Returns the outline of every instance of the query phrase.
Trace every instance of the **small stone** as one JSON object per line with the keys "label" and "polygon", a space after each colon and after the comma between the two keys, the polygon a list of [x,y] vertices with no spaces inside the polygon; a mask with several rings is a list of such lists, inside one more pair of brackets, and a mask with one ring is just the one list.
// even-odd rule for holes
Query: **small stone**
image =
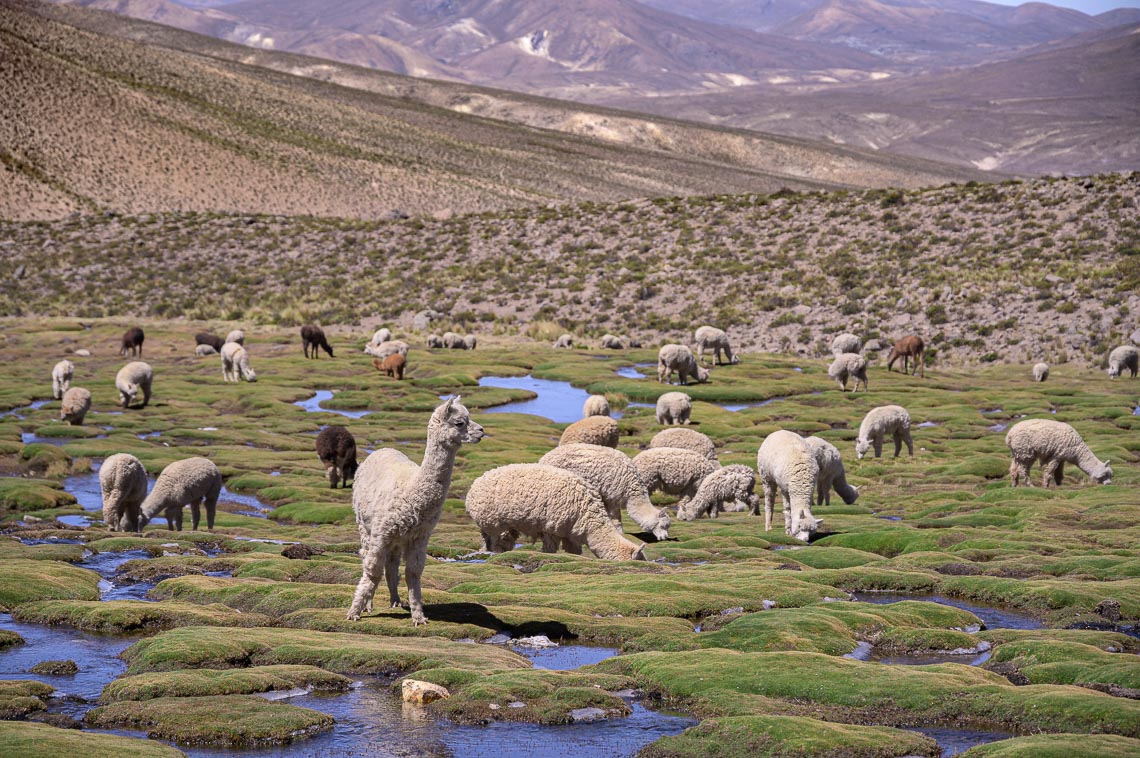
{"label": "small stone", "polygon": [[421,705],[425,705],[432,702],[450,697],[450,692],[444,687],[424,681],[405,679],[401,685],[402,697],[405,702]]}
{"label": "small stone", "polygon": [[762,608],[765,610],[770,610],[778,606],[777,605],[776,601],[766,599],[762,601]]}
{"label": "small stone", "polygon": [[519,638],[512,641],[512,645],[537,648],[557,648],[559,644],[552,641],[545,635],[535,635],[535,636]]}
{"label": "small stone", "polygon": [[488,705],[489,709],[494,711],[497,710],[502,709],[500,705],[496,703],[492,703]]}
{"label": "small stone", "polygon": [[505,644],[511,641],[511,635],[504,633],[498,633],[485,641],[486,644]]}
{"label": "small stone", "polygon": [[74,351],[73,355],[80,357],[90,357],[91,353],[88,349],[81,348]]}
{"label": "small stone", "polygon": [[877,339],[871,339],[866,342],[863,347],[865,352],[876,352],[883,349],[882,343]]}
{"label": "small stone", "polygon": [[573,709],[570,713],[573,722],[590,722],[606,718],[607,715],[605,710],[595,707],[586,707],[588,708]]}
{"label": "small stone", "polygon": [[720,615],[724,616],[727,615],[731,615],[743,613],[743,609],[742,605],[737,607],[727,608],[720,611]]}
{"label": "small stone", "polygon": [[45,675],[73,675],[79,672],[79,666],[72,660],[52,660],[50,661],[44,661],[35,665],[30,669],[30,673]]}
{"label": "small stone", "polygon": [[515,701],[508,703],[508,707],[515,709],[522,708],[526,707],[526,704],[520,701]]}
{"label": "small stone", "polygon": [[1137,329],[1130,334],[1129,338],[1134,345],[1140,345],[1140,329]]}

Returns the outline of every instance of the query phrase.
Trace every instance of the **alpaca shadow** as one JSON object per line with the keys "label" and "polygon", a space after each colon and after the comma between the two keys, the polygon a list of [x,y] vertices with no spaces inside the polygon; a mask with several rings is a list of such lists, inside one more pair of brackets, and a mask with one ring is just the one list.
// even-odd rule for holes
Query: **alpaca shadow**
{"label": "alpaca shadow", "polygon": [[[577,635],[572,633],[564,623],[555,621],[529,620],[517,625],[504,622],[482,604],[457,602],[425,605],[425,612],[430,622],[444,622],[479,626],[495,633],[507,633],[514,637],[545,635],[553,641],[577,639]],[[375,618],[407,618],[407,611],[392,609],[390,611],[372,614]]]}
{"label": "alpaca shadow", "polygon": [[664,539],[659,539],[651,532],[630,532],[629,535],[649,544],[655,543],[678,542],[681,540],[676,537],[668,537]]}

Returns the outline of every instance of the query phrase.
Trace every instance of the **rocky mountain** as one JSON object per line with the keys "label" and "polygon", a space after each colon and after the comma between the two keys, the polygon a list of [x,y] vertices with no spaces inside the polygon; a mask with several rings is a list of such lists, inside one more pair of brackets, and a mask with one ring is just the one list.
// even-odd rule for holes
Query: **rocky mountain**
{"label": "rocky mountain", "polygon": [[707,126],[457,84],[410,78],[276,51],[256,50],[176,29],[73,6],[0,0],[0,103],[0,218],[51,218],[75,212],[221,211],[381,219],[397,209],[418,217],[526,206],[658,196],[844,187],[915,186],[978,178],[982,174],[941,164],[720,127]]}

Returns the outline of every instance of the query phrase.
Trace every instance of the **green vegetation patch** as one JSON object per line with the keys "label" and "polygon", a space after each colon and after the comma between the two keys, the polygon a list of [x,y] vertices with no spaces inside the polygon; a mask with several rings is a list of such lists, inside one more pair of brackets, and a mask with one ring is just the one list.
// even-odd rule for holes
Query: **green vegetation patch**
{"label": "green vegetation patch", "polygon": [[25,640],[21,635],[14,631],[8,630],[0,630],[0,650],[4,650],[15,645],[24,644]]}
{"label": "green vegetation patch", "polygon": [[[462,723],[485,723],[492,720],[522,721],[543,724],[571,723],[573,709],[600,708],[609,716],[627,716],[632,712],[626,702],[610,692],[631,686],[631,680],[622,676],[572,671],[527,670],[504,672],[476,678],[461,684],[449,699],[437,703],[434,708],[452,720]],[[439,672],[426,671],[416,676],[444,686],[455,686],[454,674],[446,670]],[[522,707],[507,705],[522,702]]]}
{"label": "green vegetation patch", "polygon": [[933,739],[917,733],[885,727],[873,727],[831,723],[805,717],[779,716],[741,716],[708,719],[676,736],[663,737],[639,752],[639,758],[696,758],[715,755],[719,758],[799,758],[816,755],[843,756],[853,758],[893,758],[897,756],[941,756],[941,749]]}
{"label": "green vegetation patch", "polygon": [[[0,479],[0,510],[9,513],[25,513],[36,512],[76,504],[75,497],[63,490],[62,486],[57,483],[44,480],[25,479],[6,477]],[[51,446],[41,446],[57,452],[58,448]]]}
{"label": "green vegetation patch", "polygon": [[37,681],[23,680],[5,680],[0,682],[0,719],[19,719],[35,712],[45,710],[47,705],[42,700],[48,696],[55,690],[51,686]]}
{"label": "green vegetation patch", "polygon": [[100,578],[95,572],[56,562],[18,559],[5,562],[4,569],[0,574],[0,610],[8,611],[23,603],[45,599],[99,600],[98,585]]}
{"label": "green vegetation patch", "polygon": [[997,646],[988,665],[1001,664],[1012,665],[1034,684],[1112,684],[1133,689],[1140,689],[1140,662],[1135,655],[1124,653],[1110,653],[1091,645],[1069,642],[1041,640],[1010,642]]}
{"label": "green vegetation patch", "polygon": [[960,758],[1069,758],[1082,755],[1100,758],[1134,758],[1140,754],[1140,740],[1115,735],[1093,734],[1049,734],[1012,738],[974,747],[960,754]]}
{"label": "green vegetation patch", "polygon": [[179,758],[185,755],[182,751],[164,744],[150,740],[101,734],[71,729],[64,729],[37,723],[0,721],[0,754],[28,758],[58,758],[65,755],[81,755],[87,758],[174,758]]}
{"label": "green vegetation patch", "polygon": [[148,700],[167,697],[194,697],[216,695],[250,694],[275,690],[286,690],[303,687],[327,691],[346,691],[352,682],[350,678],[311,666],[278,665],[241,669],[205,669],[142,674],[115,679],[105,687],[100,699],[103,703],[127,700]]}
{"label": "green vegetation patch", "polygon": [[94,708],[85,715],[85,723],[96,728],[116,728],[145,729],[149,738],[170,740],[185,745],[251,746],[289,743],[331,728],[335,722],[332,717],[314,710],[271,701],[255,696],[229,695],[225,696],[161,698],[143,701],[124,701]]}
{"label": "green vegetation patch", "polygon": [[431,638],[386,638],[363,635],[269,628],[238,629],[234,628],[184,627],[163,632],[151,638],[140,641],[122,653],[131,673],[204,668],[230,668],[287,664],[316,666],[339,673],[384,674],[408,672],[421,668],[452,667],[486,671],[530,667],[527,659],[510,651]]}
{"label": "green vegetation patch", "polygon": [[267,616],[255,613],[243,613],[219,604],[205,606],[179,602],[153,603],[142,601],[84,601],[50,600],[27,603],[14,608],[13,617],[21,621],[53,625],[67,625],[91,632],[122,634],[143,631],[157,631],[181,626],[202,625],[226,627],[255,627],[268,625],[271,621]]}
{"label": "green vegetation patch", "polygon": [[838,708],[849,719],[872,717],[880,723],[910,724],[917,718],[926,721],[956,721],[983,726],[1002,725],[1051,731],[1093,731],[1134,736],[1140,733],[1140,703],[1071,687],[1045,685],[1011,686],[1005,679],[990,672],[954,664],[927,666],[887,666],[806,652],[749,653],[714,649],[688,652],[635,654],[615,657],[595,665],[595,670],[632,675],[645,687],[698,704],[712,714],[740,715],[739,695],[758,695],[788,704],[812,703],[819,707]]}

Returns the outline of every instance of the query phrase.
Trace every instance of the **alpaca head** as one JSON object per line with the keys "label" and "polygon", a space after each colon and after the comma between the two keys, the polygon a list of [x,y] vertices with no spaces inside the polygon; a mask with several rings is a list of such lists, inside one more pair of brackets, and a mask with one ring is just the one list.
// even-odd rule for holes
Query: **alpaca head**
{"label": "alpaca head", "polygon": [[139,390],[139,386],[134,383],[128,383],[121,391],[122,396],[121,401],[121,405],[125,407],[129,406],[135,400]]}
{"label": "alpaca head", "polygon": [[711,374],[711,369],[699,366],[697,366],[696,376],[698,383],[704,383],[708,382]]}
{"label": "alpaca head", "polygon": [[448,400],[434,411],[428,426],[429,438],[436,437],[440,439],[450,446],[458,447],[461,443],[478,443],[485,435],[484,428],[479,424],[471,420],[469,411],[460,402],[460,396],[456,396]]}
{"label": "alpaca head", "polygon": [[1109,366],[1107,372],[1110,377],[1115,378],[1120,375],[1120,367],[1114,364]]}
{"label": "alpaca head", "polygon": [[1090,477],[1099,484],[1111,484],[1113,472],[1107,459],[1090,473]]}
{"label": "alpaca head", "polygon": [[846,505],[850,505],[855,503],[858,498],[859,494],[857,487],[848,485],[846,489],[840,491],[840,495]]}
{"label": "alpaca head", "polygon": [[257,377],[256,372],[250,367],[239,364],[239,368],[243,379],[248,382],[257,382]]}
{"label": "alpaca head", "polygon": [[654,523],[650,526],[649,530],[657,540],[663,540],[668,539],[668,531],[671,524],[671,519],[666,509],[661,509],[660,514]]}
{"label": "alpaca head", "polygon": [[860,437],[856,441],[856,449],[857,459],[862,459],[870,448],[870,440]]}
{"label": "alpaca head", "polygon": [[800,518],[792,524],[791,536],[804,542],[809,542],[822,523],[822,519],[816,519],[805,514],[801,514]]}

